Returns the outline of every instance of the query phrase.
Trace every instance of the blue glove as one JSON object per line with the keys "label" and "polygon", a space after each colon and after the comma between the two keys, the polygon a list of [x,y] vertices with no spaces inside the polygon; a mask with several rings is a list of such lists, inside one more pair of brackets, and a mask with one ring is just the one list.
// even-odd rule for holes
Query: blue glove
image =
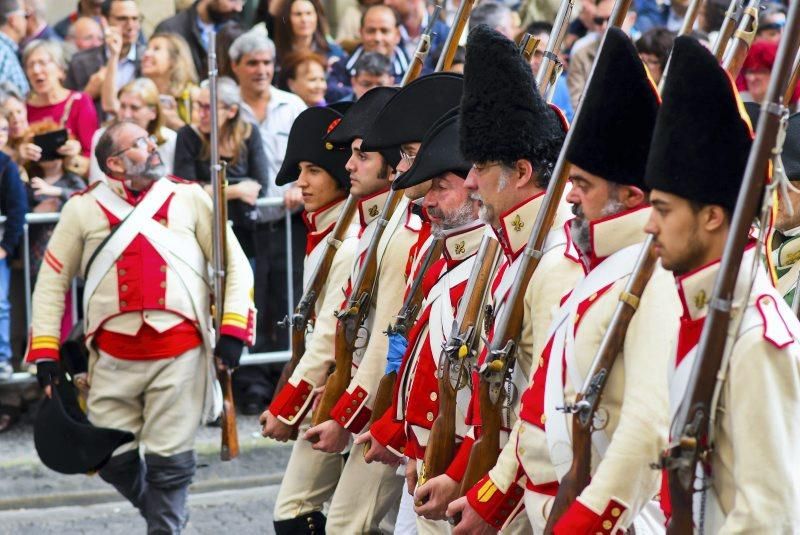
{"label": "blue glove", "polygon": [[387,356],[386,374],[393,372],[398,372],[401,366],[403,358],[408,346],[408,340],[402,335],[398,333],[388,333],[389,342]]}

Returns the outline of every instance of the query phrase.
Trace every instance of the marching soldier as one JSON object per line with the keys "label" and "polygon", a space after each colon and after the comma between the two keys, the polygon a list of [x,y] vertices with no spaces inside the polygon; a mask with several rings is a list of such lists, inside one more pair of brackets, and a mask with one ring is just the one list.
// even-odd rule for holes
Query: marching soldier
{"label": "marching soldier", "polygon": [[[474,164],[464,184],[480,202],[480,218],[489,226],[500,244],[502,256],[490,288],[491,315],[484,319],[490,342],[494,335],[493,321],[509,306],[508,296],[519,269],[538,212],[543,209],[544,193],[563,142],[566,125],[563,115],[544,101],[536,90],[530,69],[512,41],[481,24],[470,32],[465,71],[465,93],[461,108],[461,146],[464,156]],[[567,242],[563,227],[568,217],[566,206],[559,202],[554,228],[545,245],[545,253],[525,292],[525,310],[515,372],[508,390],[514,395],[504,413],[503,439],[507,437],[518,415],[519,393],[525,390],[534,360],[545,340],[546,330],[560,299],[583,273],[576,259],[565,256]],[[478,375],[473,373],[472,401],[466,419],[472,429],[461,445],[445,476],[460,482],[464,476],[474,441],[481,432],[481,409],[478,399]],[[517,508],[523,491],[518,484],[512,481],[496,495],[509,495],[509,512]],[[456,531],[467,533],[477,526],[474,519],[465,514]],[[461,499],[453,503],[446,513],[451,516],[466,506],[465,500]],[[530,530],[522,519],[510,527],[511,531]],[[487,363],[487,351],[485,347],[478,360],[479,367]]]}
{"label": "marching soldier", "polygon": [[[462,82],[460,76],[436,74],[419,79],[403,88],[386,103],[370,127],[366,136],[380,137],[380,143],[371,143],[369,137],[358,140],[365,151],[396,151],[401,144],[423,138],[426,130],[435,120],[458,102]],[[377,271],[373,298],[374,308],[368,319],[368,330],[383,329],[390,325],[401,306],[405,288],[419,245],[423,240],[420,235],[429,232],[421,219],[415,213],[409,196],[402,196],[394,211],[378,244]],[[353,435],[361,432],[370,420],[378,384],[383,376],[386,365],[388,339],[383,333],[373,333],[366,342],[365,350],[347,388],[330,411],[330,419],[310,429],[305,437],[318,440],[314,447],[331,453],[343,451]],[[351,450],[338,492],[352,494],[360,492],[359,474],[366,468],[365,446],[357,443]],[[354,532],[377,529],[378,525],[359,525],[354,522],[352,511],[342,505],[335,494],[330,509],[328,527],[331,531]],[[378,504],[375,520],[379,521],[391,505],[397,503],[403,482],[395,475],[396,467],[379,465],[371,468],[386,471],[387,499]],[[401,151],[400,161],[395,161],[397,172],[405,172],[411,164]],[[332,141],[338,132],[335,128],[327,138]],[[392,122],[386,121],[387,116],[395,118]],[[391,129],[394,138],[384,128]]]}
{"label": "marching soldier", "polygon": [[[463,183],[472,165],[461,156],[458,145],[458,108],[450,111],[433,126],[417,148],[413,166],[393,183],[393,189],[407,189],[429,181],[431,185],[422,202],[430,219],[434,237],[443,240],[443,257],[434,263],[424,276],[423,285],[425,295],[420,316],[409,334],[408,347],[400,367],[392,405],[357,442],[372,441],[368,456],[390,464],[406,455],[410,460],[408,470],[415,470],[408,492],[413,492],[432,424],[438,413],[438,384],[436,373],[441,348],[448,336],[465,290],[479,244],[485,233],[484,226],[478,219],[477,202],[471,199]],[[449,501],[457,495],[458,483],[454,481],[450,488],[431,491],[432,485],[427,486],[417,501],[426,503],[417,507],[417,531],[421,533],[449,532],[449,525],[445,520],[444,512]],[[455,419],[460,422],[459,439],[465,435],[464,415],[467,403],[462,403],[461,412]]]}
{"label": "marching soldier", "polygon": [[[576,217],[567,225],[570,241],[566,254],[578,258],[586,273],[563,301],[552,322],[523,398],[519,421],[495,468],[466,494],[471,508],[490,526],[500,527],[510,513],[504,505],[518,473],[524,474],[524,501],[529,520],[537,533],[544,529],[552,507],[562,498],[558,483],[572,464],[571,416],[557,409],[573,402],[584,382],[646,237],[641,228],[650,214],[644,182],[645,163],[659,102],[658,96],[631,42],[622,31],[611,27],[584,98],[582,111],[566,155],[570,168],[571,189],[567,196]],[[678,325],[678,300],[667,272],[657,269],[647,286],[625,336],[624,346],[608,378],[597,415],[602,419],[592,437],[591,482],[559,518],[549,519],[555,533],[613,533],[630,525],[646,505],[658,513],[658,506],[650,503],[658,488],[658,475],[648,465],[666,442],[666,381],[663,372]],[[647,525],[661,527],[657,520]]]}
{"label": "marching soldier", "polygon": [[[363,134],[375,115],[397,90],[393,88],[375,88],[350,107],[339,122],[332,120],[323,125],[315,122],[290,136],[289,151],[297,156],[284,168],[286,177],[294,176],[294,166],[304,162],[314,162],[341,184],[345,176],[348,181],[351,195],[358,199],[358,240],[349,255],[349,264],[343,256],[341,268],[332,269],[325,296],[332,292],[331,300],[320,305],[315,326],[307,341],[307,349],[288,383],[278,394],[263,417],[265,422],[263,434],[280,439],[287,439],[293,427],[301,424],[313,405],[313,396],[322,388],[333,361],[333,338],[337,323],[334,314],[341,305],[351,281],[355,279],[389,193],[389,177],[393,173],[385,155],[360,150]],[[343,490],[336,492],[345,467],[345,458],[338,452],[321,451],[301,435],[295,443],[275,505],[274,526],[277,533],[325,533],[326,519],[322,512],[324,504],[334,496],[347,507],[354,523],[360,526],[378,525],[392,493],[384,481],[393,474],[379,466],[360,466],[357,485],[364,494]],[[327,151],[324,136],[336,132],[328,141],[338,155],[328,154],[323,160],[321,151]],[[356,353],[354,361],[360,357],[367,333],[362,330],[360,348]],[[364,507],[364,495],[377,502],[377,506]],[[309,138],[320,140],[318,148],[308,142]]]}
{"label": "marching soldier", "polygon": [[[731,306],[732,345],[719,401],[711,410],[715,416],[710,456],[702,461],[701,491],[695,493],[695,525],[702,533],[791,533],[800,525],[800,476],[796,464],[796,446],[800,441],[800,424],[795,416],[800,402],[800,325],[773,285],[760,262],[753,265],[758,246],[752,241],[742,259]],[[670,405],[674,413],[685,394],[720,263],[752,141],[752,130],[741,115],[736,90],[713,56],[692,38],[680,37],[675,42],[669,74],[647,164],[647,178],[653,210],[645,230],[653,235],[663,267],[673,272],[682,305],[681,326],[676,348],[670,357]],[[670,510],[667,491],[660,493],[666,512]]]}
{"label": "marching soldier", "polygon": [[[356,223],[345,230],[344,238],[338,242],[330,268],[326,273],[315,273],[327,250],[337,221],[344,216],[345,200],[350,188],[350,177],[345,167],[350,156],[350,151],[328,149],[321,138],[341,120],[341,115],[331,108],[307,108],[293,123],[289,136],[286,156],[276,179],[278,186],[295,181],[302,192],[304,201],[304,220],[308,229],[303,286],[308,289],[314,275],[324,278],[324,282],[314,305],[313,330],[307,336],[306,350],[290,378],[261,417],[263,435],[281,441],[289,440],[301,422],[304,431],[308,426],[305,420],[314,398],[314,391],[322,386],[332,362],[331,351],[336,324],[333,312],[339,308],[355,256],[360,226]],[[323,532],[326,521],[320,507],[336,485],[342,462],[341,456],[314,451],[307,440],[294,441],[292,454],[276,505],[274,524],[276,533]],[[369,197],[373,190],[383,189],[383,182],[375,176],[356,187],[355,195]],[[328,479],[313,489],[296,487],[307,482],[305,476],[313,473]]]}
{"label": "marching soldier", "polygon": [[[98,142],[96,153],[101,168],[111,180],[108,185],[100,181],[67,202],[50,241],[34,293],[30,344],[26,360],[37,364],[37,376],[49,397],[52,383],[58,380],[60,327],[65,295],[75,275],[82,275],[86,283],[83,296],[85,339],[89,352],[88,418],[93,425],[131,431],[136,439],[118,448],[99,473],[141,512],[151,533],[179,533],[187,521],[186,498],[195,469],[194,438],[201,421],[216,418],[212,405],[215,372],[212,363],[207,266],[212,256],[212,203],[200,186],[164,177],[164,167],[156,147],[144,129],[126,121],[109,127]],[[237,367],[244,343],[252,344],[255,313],[252,301],[253,276],[246,258],[232,232],[228,228],[225,300],[220,339],[215,351],[227,367]],[[139,447],[144,449],[144,463],[140,457]]]}

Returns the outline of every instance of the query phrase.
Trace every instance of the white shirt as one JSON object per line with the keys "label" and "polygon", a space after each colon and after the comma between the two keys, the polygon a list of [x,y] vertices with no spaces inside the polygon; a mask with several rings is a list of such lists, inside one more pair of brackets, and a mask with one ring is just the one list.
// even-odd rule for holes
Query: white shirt
{"label": "white shirt", "polygon": [[[176,146],[177,133],[169,128],[162,127],[160,132],[165,141],[158,148],[159,153],[166,168],[166,174],[171,174],[173,171]],[[92,138],[91,145],[89,176],[89,184],[99,181],[107,182],[106,176],[100,168],[95,153],[96,146],[99,140],[107,128],[103,127],[95,132]]]}
{"label": "white shirt", "polygon": [[[302,99],[292,93],[271,87],[266,116],[263,121],[259,121],[249,105],[243,101],[240,108],[243,119],[254,124],[259,128],[265,153],[268,161],[268,169],[269,185],[266,192],[261,192],[267,197],[283,197],[284,192],[292,185],[276,186],[275,179],[282,165],[286,151],[290,129],[296,117],[307,108]],[[261,207],[262,216],[261,220],[270,221],[284,217],[283,208],[273,207]]]}

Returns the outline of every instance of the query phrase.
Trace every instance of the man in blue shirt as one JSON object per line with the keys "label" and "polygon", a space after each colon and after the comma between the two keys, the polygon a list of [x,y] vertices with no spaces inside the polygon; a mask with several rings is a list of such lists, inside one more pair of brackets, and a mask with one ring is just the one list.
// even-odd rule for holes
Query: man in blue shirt
{"label": "man in blue shirt", "polygon": [[24,39],[26,31],[26,25],[25,10],[20,0],[0,0],[0,81],[8,81],[14,84],[22,94],[27,94],[29,90],[29,85],[19,60],[19,43]]}

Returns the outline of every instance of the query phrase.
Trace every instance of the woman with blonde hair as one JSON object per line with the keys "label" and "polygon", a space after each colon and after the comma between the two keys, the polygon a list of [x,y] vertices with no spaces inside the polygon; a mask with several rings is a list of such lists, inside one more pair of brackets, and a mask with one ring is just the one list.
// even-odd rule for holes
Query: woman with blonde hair
{"label": "woman with blonde hair", "polygon": [[[147,78],[137,78],[123,86],[117,94],[118,109],[116,115],[118,121],[130,121],[145,129],[154,139],[168,175],[173,172],[176,140],[177,136],[176,132],[165,125],[165,117],[158,89],[153,81]],[[89,174],[89,183],[105,179],[105,175],[101,170],[93,151],[105,130],[103,126],[94,135],[92,141],[92,153]]]}
{"label": "woman with blonde hair", "polygon": [[[31,88],[26,104],[29,130],[35,134],[40,134],[65,129],[69,139],[56,150],[58,157],[65,159],[65,168],[82,176],[86,175],[92,136],[98,125],[95,107],[91,97],[83,92],[71,91],[63,86],[67,66],[61,45],[53,41],[34,40],[27,45],[23,53],[22,63]],[[37,162],[41,157],[43,151],[39,148],[23,155],[25,160]]]}
{"label": "woman with blonde hair", "polygon": [[[248,257],[255,257],[254,229],[259,221],[259,211],[255,204],[261,192],[266,192],[268,185],[267,167],[268,163],[258,128],[241,117],[241,98],[238,85],[230,77],[219,77],[217,84],[217,113],[219,129],[219,157],[227,163],[226,172],[230,184],[226,189],[228,204],[229,218],[233,223],[233,230]],[[204,81],[195,93],[193,100],[196,121],[180,129],[177,135],[174,170],[175,176],[202,183],[210,193],[210,154],[211,106],[208,82]]]}
{"label": "woman with blonde hair", "polygon": [[[166,127],[176,130],[191,122],[191,97],[193,89],[197,87],[198,77],[188,45],[180,35],[169,33],[157,33],[151,37],[141,60],[141,75],[153,81],[159,93]],[[119,105],[116,95],[114,82],[116,75],[116,66],[118,61],[109,61],[103,88],[103,108],[106,112],[115,113]],[[121,48],[121,40],[110,39],[108,45],[110,57],[118,58]]]}

